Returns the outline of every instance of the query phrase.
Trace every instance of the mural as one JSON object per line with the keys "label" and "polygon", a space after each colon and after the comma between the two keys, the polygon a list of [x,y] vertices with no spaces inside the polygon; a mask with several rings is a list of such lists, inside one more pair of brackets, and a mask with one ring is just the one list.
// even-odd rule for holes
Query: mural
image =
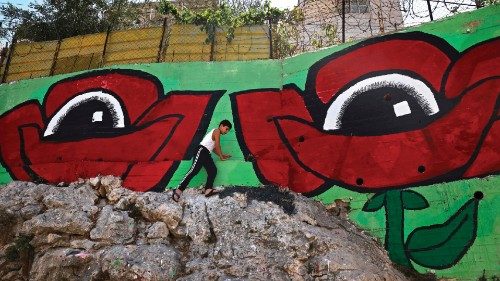
{"label": "mural", "polygon": [[59,81],[50,87],[42,104],[32,100],[25,102],[0,116],[0,123],[3,133],[0,137],[2,162],[14,179],[30,181],[56,183],[63,182],[68,183],[81,178],[93,177],[99,174],[109,174],[122,177],[125,186],[137,191],[163,190],[179,160],[188,159],[194,145],[199,139],[197,132],[206,130],[214,105],[223,92],[172,92],[164,95],[162,86],[157,78],[141,71],[121,70],[107,70],[90,72]]}
{"label": "mural", "polygon": [[[391,260],[422,272],[434,269],[439,277],[475,279],[481,276],[498,276],[498,187],[500,183],[500,98],[500,40],[496,16],[500,10],[500,6],[494,6],[412,31],[375,38],[346,46],[340,46],[279,61],[170,64],[142,64],[39,79],[0,85],[0,184],[18,179],[38,182],[65,183],[102,174],[110,174],[122,177],[125,186],[137,191],[155,191],[176,187],[190,167],[193,150],[207,131],[223,119],[229,119],[236,127],[222,140],[224,148],[234,157],[227,161],[215,161],[220,171],[214,184],[254,186],[273,184],[316,198],[327,204],[339,198],[351,202],[350,218],[361,227],[383,240]],[[204,181],[203,174],[194,178],[190,186],[198,186]]]}
{"label": "mural", "polygon": [[277,184],[308,195],[318,195],[334,184],[360,192],[378,192],[362,209],[367,212],[374,212],[385,206],[386,226],[385,244],[393,261],[411,267],[410,259],[423,266],[434,268],[447,268],[456,263],[476,238],[478,200],[482,195],[468,201],[446,223],[418,228],[412,231],[405,243],[404,239],[404,210],[419,210],[430,206],[421,194],[403,188],[492,174],[500,171],[500,124],[499,119],[500,95],[500,38],[483,42],[459,53],[446,42],[436,37],[417,32],[387,36],[365,41],[320,60],[310,68],[304,92],[290,84],[281,89],[250,90],[234,94],[232,100],[237,120],[235,128],[239,143],[248,159],[252,160],[262,182]]}

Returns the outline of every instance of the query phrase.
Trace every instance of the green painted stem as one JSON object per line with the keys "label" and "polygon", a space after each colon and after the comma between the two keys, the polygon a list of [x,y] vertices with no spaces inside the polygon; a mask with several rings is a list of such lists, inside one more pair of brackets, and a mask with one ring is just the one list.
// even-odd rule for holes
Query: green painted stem
{"label": "green painted stem", "polygon": [[412,265],[405,252],[404,243],[404,209],[402,199],[402,190],[391,190],[386,192],[385,211],[386,209],[386,229],[385,246],[391,260],[396,263],[407,267],[412,268]]}

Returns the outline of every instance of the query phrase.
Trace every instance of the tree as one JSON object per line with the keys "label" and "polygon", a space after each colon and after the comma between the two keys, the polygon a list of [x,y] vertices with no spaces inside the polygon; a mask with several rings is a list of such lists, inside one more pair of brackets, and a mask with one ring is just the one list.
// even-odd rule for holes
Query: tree
{"label": "tree", "polygon": [[17,40],[38,41],[42,41],[53,40],[92,33],[105,32],[109,27],[118,28],[132,26],[138,11],[138,6],[126,0],[45,0],[40,4],[32,2],[28,5],[28,9],[19,8],[11,4],[7,4],[0,6],[0,13],[4,18],[0,31],[0,35],[5,38],[11,38],[15,33]]}

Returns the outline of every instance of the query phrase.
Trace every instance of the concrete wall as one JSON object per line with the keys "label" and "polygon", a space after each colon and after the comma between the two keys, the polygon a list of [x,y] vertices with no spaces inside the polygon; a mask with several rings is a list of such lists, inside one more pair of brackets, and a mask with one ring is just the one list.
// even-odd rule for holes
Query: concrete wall
{"label": "concrete wall", "polygon": [[[500,41],[499,24],[495,17],[500,11],[500,6],[494,6],[404,32],[305,54],[282,61],[266,61],[166,64],[139,64],[24,81],[0,86],[0,154],[2,163],[0,182],[7,183],[15,179],[59,183],[102,174],[112,174],[123,177],[126,186],[138,191],[157,190],[176,187],[190,168],[194,148],[209,129],[215,128],[221,119],[230,119],[235,128],[222,138],[223,151],[234,156],[228,161],[215,161],[219,171],[215,184],[256,186],[269,183],[285,186],[328,204],[338,199],[350,204],[350,218],[357,224],[382,240],[394,262],[422,271],[431,271],[442,277],[475,280],[484,275],[489,278],[500,275],[498,268],[498,214],[500,177],[500,125],[498,118],[500,83]],[[203,170],[189,185],[194,187],[202,185],[206,176]]]}

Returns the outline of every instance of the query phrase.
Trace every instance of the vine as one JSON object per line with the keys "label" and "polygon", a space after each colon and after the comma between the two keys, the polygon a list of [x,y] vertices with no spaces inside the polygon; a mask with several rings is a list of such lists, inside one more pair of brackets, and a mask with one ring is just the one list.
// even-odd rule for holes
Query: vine
{"label": "vine", "polygon": [[165,15],[172,15],[177,22],[185,24],[193,24],[201,27],[207,34],[206,44],[215,42],[215,35],[218,27],[226,30],[226,38],[229,43],[234,37],[234,32],[236,28],[247,25],[262,25],[266,23],[274,24],[287,18],[288,10],[282,10],[270,6],[270,2],[266,1],[263,5],[256,7],[252,7],[243,12],[237,12],[224,3],[215,8],[209,8],[202,11],[198,12],[185,8],[177,6],[166,0],[161,0],[159,8],[159,12]]}

